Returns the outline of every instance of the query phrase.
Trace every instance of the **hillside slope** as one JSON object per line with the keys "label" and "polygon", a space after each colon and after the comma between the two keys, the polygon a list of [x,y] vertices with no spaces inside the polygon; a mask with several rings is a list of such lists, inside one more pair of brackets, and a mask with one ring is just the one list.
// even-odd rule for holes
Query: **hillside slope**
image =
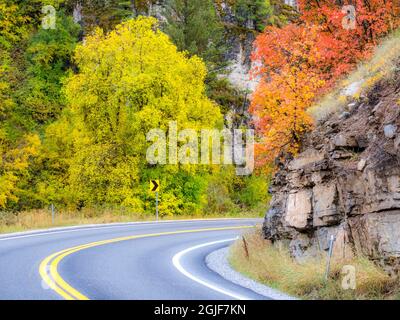
{"label": "hillside slope", "polygon": [[[279,165],[279,169],[274,178],[271,190],[274,196],[264,224],[264,237],[276,243],[284,242],[289,246],[292,256],[301,261],[306,258],[328,250],[331,236],[335,236],[334,256],[338,258],[354,255],[364,255],[383,266],[389,272],[400,271],[400,113],[400,58],[391,75],[379,81],[364,95],[346,105],[346,109],[328,117],[320,122],[312,133],[306,136],[303,142],[302,152],[294,159],[289,156]],[[398,52],[398,38],[395,43]]]}

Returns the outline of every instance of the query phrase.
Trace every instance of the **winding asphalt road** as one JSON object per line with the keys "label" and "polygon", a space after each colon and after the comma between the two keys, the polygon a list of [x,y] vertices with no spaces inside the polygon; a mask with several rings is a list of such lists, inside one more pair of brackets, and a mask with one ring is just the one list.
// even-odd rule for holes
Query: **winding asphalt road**
{"label": "winding asphalt road", "polygon": [[255,226],[261,220],[251,219],[240,219],[236,220],[200,220],[151,223],[138,223],[80,227],[4,236],[0,236],[0,299],[47,300],[63,299],[78,300],[92,299],[99,300],[220,300],[245,299],[267,299],[252,291],[229,282],[210,270],[205,263],[205,257],[210,253],[231,244],[233,240],[247,229]]}

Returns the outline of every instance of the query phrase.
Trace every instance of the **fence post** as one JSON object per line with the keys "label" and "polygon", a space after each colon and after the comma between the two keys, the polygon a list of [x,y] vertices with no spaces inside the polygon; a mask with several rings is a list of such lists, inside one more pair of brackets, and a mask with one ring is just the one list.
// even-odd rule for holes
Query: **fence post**
{"label": "fence post", "polygon": [[329,244],[329,251],[327,261],[326,271],[325,276],[325,281],[328,281],[330,270],[330,266],[333,253],[333,249],[335,241],[335,239],[334,235],[331,235],[330,241]]}
{"label": "fence post", "polygon": [[244,236],[242,238],[245,252],[246,258],[249,259],[249,254],[248,245],[246,240]]}

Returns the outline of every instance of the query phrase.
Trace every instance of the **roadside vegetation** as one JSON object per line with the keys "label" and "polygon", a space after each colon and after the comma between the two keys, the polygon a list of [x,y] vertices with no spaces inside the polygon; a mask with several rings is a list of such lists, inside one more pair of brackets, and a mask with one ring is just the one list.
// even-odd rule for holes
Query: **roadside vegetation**
{"label": "roadside vegetation", "polygon": [[[283,246],[275,246],[263,238],[261,229],[244,234],[246,246],[241,238],[230,249],[229,260],[234,269],[255,280],[276,289],[298,298],[309,300],[339,300],[400,299],[400,284],[398,280],[389,276],[382,270],[367,259],[362,257],[345,260],[332,260],[329,280],[325,282],[325,275],[327,259],[326,254],[321,254],[321,257],[298,263],[291,257],[288,249]],[[356,289],[343,289],[342,284],[344,278],[343,267],[349,265],[354,266],[356,271]]]}
{"label": "roadside vegetation", "polygon": [[324,96],[307,111],[318,123],[325,120],[330,116],[345,111],[347,106],[350,101],[358,100],[367,94],[376,83],[383,79],[391,82],[394,74],[399,67],[400,47],[400,28],[384,40],[380,45],[375,48],[372,58],[359,64],[356,70],[339,82],[331,92]]}
{"label": "roadside vegetation", "polygon": [[[133,212],[127,208],[123,209],[87,208],[79,211],[61,210],[55,209],[54,222],[52,219],[52,212],[50,208],[48,209],[40,209],[18,212],[0,212],[0,234],[44,229],[56,227],[64,227],[82,225],[114,223],[125,223],[141,221],[155,221],[155,214],[142,214]],[[169,216],[161,216],[159,221],[168,220],[203,219],[239,218],[250,218],[261,217],[260,213],[265,210],[259,207],[259,209],[240,213],[234,212],[222,214],[212,214],[196,216],[191,215]]]}
{"label": "roadside vegetation", "polygon": [[[151,144],[146,142],[146,134],[153,128],[167,129],[169,121],[178,121],[179,129],[221,129],[224,124],[224,115],[238,105],[244,107],[244,94],[216,74],[226,67],[225,27],[219,17],[220,5],[211,0],[193,1],[169,0],[164,2],[165,22],[152,17],[151,4],[156,1],[106,1],[88,0],[83,2],[72,0],[39,1],[35,0],[3,0],[0,7],[0,216],[11,217],[0,221],[4,224],[26,228],[47,225],[40,213],[52,204],[66,214],[66,220],[80,222],[83,212],[96,211],[96,219],[103,219],[103,208],[113,208],[112,221],[125,209],[136,214],[130,219],[152,217],[155,211],[155,195],[148,191],[149,179],[159,179],[161,183],[160,202],[160,214],[165,218],[209,215],[240,215],[250,213],[262,214],[268,203],[268,176],[236,177],[233,166],[182,166],[174,165],[156,166],[146,162],[146,150]],[[258,1],[256,5],[247,0],[231,4],[241,15],[240,25],[246,17],[254,18],[260,30],[276,15],[270,2]],[[55,6],[56,22],[54,28],[42,28],[42,20],[46,15],[42,13],[43,4]]]}
{"label": "roadside vegetation", "polygon": [[[40,213],[52,204],[69,217],[80,220],[84,212],[95,211],[94,219],[102,219],[104,208],[114,208],[112,216],[118,216],[125,208],[139,218],[153,217],[155,209],[155,196],[147,190],[150,178],[161,181],[160,212],[163,218],[216,215],[221,216],[259,215],[264,213],[269,201],[268,187],[276,156],[282,152],[297,152],[303,134],[312,129],[313,121],[306,110],[341,78],[352,71],[358,63],[368,57],[377,43],[399,25],[398,13],[393,1],[360,1],[359,24],[355,30],[343,30],[342,21],[345,16],[340,5],[329,0],[310,1],[298,0],[300,11],[281,0],[238,0],[164,1],[164,19],[151,18],[154,1],[87,0],[83,2],[72,0],[3,0],[0,7],[0,215],[8,217],[2,224],[27,228],[45,225]],[[169,121],[179,121],[179,129],[221,129],[227,121],[227,112],[247,108],[248,96],[223,78],[227,65],[226,53],[232,40],[245,39],[249,33],[257,37],[253,58],[261,83],[253,96],[250,109],[258,136],[256,150],[259,165],[256,174],[249,177],[237,177],[232,166],[201,166],[153,165],[146,162],[146,134],[155,127],[166,131]],[[42,28],[43,3],[55,6],[57,18],[55,28]],[[239,111],[232,121],[246,127]],[[37,216],[29,224],[24,217]],[[230,12],[234,12],[233,19],[224,19]]]}
{"label": "roadside vegetation", "polygon": [[[252,98],[250,109],[259,138],[256,153],[258,165],[266,171],[274,171],[275,160],[289,154],[296,155],[301,148],[302,139],[306,133],[312,131],[315,125],[315,120],[307,110],[334,88],[340,80],[344,79],[364,61],[369,60],[376,46],[382,43],[383,39],[394,32],[400,25],[400,10],[395,0],[383,2],[378,0],[359,1],[353,6],[356,18],[350,14],[343,6],[347,2],[327,0],[297,0],[300,15],[295,23],[290,23],[280,27],[268,26],[255,40],[255,49],[252,57],[256,66],[253,71],[254,75],[259,77],[260,82]],[[392,42],[388,42],[379,53],[383,54],[374,61],[373,70],[367,70],[360,68],[355,77],[367,81],[361,85],[369,86],[379,78],[381,69],[390,68],[390,60],[386,61],[394,51],[398,50],[398,39],[394,38]],[[325,111],[325,104],[318,108],[318,114],[330,113],[334,105]],[[372,71],[373,79],[362,79],[364,75]],[[354,86],[358,84],[349,82]]]}
{"label": "roadside vegetation", "polygon": [[[400,299],[400,282],[398,277],[392,277],[366,257],[357,257],[345,260],[334,259],[331,264],[331,270],[329,280],[325,281],[325,276],[327,261],[327,252],[322,252],[320,256],[301,262],[296,261],[290,254],[289,249],[283,245],[279,246],[265,240],[261,228],[255,231],[248,233],[231,247],[229,259],[232,266],[238,271],[255,280],[299,298],[309,300],[318,299],[335,300]],[[372,56],[358,65],[357,69],[341,80],[331,92],[321,96],[321,100],[305,111],[317,122],[323,121],[333,114],[339,114],[346,111],[347,106],[352,102],[365,98],[370,90],[374,88],[380,81],[390,82],[395,81],[393,75],[398,71],[400,58],[400,30],[397,30],[376,47]],[[356,289],[344,289],[342,285],[345,275],[343,271],[343,266],[354,266],[356,273]]]}

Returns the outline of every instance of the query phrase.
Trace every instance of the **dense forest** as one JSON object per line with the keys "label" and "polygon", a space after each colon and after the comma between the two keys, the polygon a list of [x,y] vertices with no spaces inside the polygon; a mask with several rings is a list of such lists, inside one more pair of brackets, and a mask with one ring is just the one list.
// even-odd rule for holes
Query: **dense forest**
{"label": "dense forest", "polygon": [[[263,212],[268,202],[268,177],[274,169],[274,159],[282,153],[296,153],[300,146],[301,136],[313,128],[313,119],[306,111],[342,77],[354,69],[358,62],[367,59],[381,39],[396,29],[400,22],[397,1],[361,0],[350,1],[357,8],[355,26],[344,28],[354,19],[343,9],[344,1],[322,0],[300,0],[295,4],[280,0],[134,0],[128,1],[106,0],[0,0],[0,210],[10,212],[44,208],[54,203],[58,208],[77,210],[85,208],[126,208],[135,213],[154,213],[154,194],[148,191],[149,179],[159,179],[162,185],[160,211],[163,216],[235,213],[250,211]],[[252,176],[237,177],[233,166],[151,165],[146,160],[147,132],[156,127],[167,131],[169,121],[177,121],[180,129],[224,128],[229,111],[237,106],[248,108],[253,120],[245,124],[256,129],[258,141],[256,152],[258,167]],[[228,82],[226,75],[230,61],[227,57],[231,39],[245,37],[250,33],[255,37],[251,75],[260,82],[252,96]]]}

